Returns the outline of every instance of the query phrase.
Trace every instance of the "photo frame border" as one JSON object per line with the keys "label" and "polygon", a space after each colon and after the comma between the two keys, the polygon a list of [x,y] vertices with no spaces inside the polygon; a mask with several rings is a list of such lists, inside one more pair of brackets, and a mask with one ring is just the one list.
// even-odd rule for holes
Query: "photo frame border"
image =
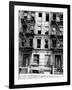
{"label": "photo frame border", "polygon": [[[38,87],[53,86],[59,86],[66,85],[70,85],[70,5],[60,4],[55,4],[45,3],[41,3],[27,2],[22,2],[10,1],[9,4],[9,87],[10,89],[15,88],[23,88]],[[37,84],[28,84],[22,85],[24,84],[20,85],[22,84],[18,85],[14,85],[14,6],[17,5],[21,6],[19,5],[24,6],[32,6],[39,7],[37,6],[42,7],[49,7],[62,8],[66,8],[67,10],[67,21],[68,19],[67,26],[68,24],[67,33],[67,51],[68,49],[67,56],[67,72],[68,70],[67,75],[67,82],[63,82],[51,83],[43,83],[39,84],[41,83]]]}

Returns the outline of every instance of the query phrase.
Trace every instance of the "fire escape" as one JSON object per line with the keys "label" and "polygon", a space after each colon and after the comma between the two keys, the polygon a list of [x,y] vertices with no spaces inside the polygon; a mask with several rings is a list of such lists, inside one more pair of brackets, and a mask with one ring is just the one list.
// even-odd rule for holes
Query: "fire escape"
{"label": "fire escape", "polygon": [[[53,28],[54,26],[55,30],[54,28],[55,32],[56,33],[52,34],[52,31],[50,37],[51,35],[51,48],[52,52],[55,56],[54,69],[54,73],[60,73],[58,72],[62,73],[63,71],[63,67],[62,69],[63,65],[62,67],[63,63],[62,57],[63,49],[63,31],[62,32],[60,28],[62,27],[63,30],[63,17],[62,18],[62,19],[58,21],[57,21],[55,17],[55,20],[51,20],[51,23],[50,24],[52,28],[51,28],[51,32]],[[60,17],[60,16],[59,15],[59,17]]]}
{"label": "fire escape", "polygon": [[[51,40],[55,39],[56,41],[57,42],[52,42],[53,45],[51,46],[52,51],[53,50],[57,49],[62,50],[63,48],[63,33],[60,29],[60,26],[63,26],[63,21],[62,20],[58,22],[55,20],[51,20],[51,27],[53,27],[54,26],[56,30],[56,33],[55,34],[51,34]],[[53,46],[55,44],[56,44],[54,47]],[[59,45],[59,46],[58,47],[58,45]]]}
{"label": "fire escape", "polygon": [[23,41],[23,45],[22,48],[26,54],[26,50],[28,54],[29,51],[32,51],[33,47],[33,43],[34,31],[35,30],[31,29],[31,26],[34,26],[35,22],[34,17],[32,17],[28,20],[25,16],[25,18],[22,18],[21,20],[23,31],[19,33],[19,35],[22,41]]}
{"label": "fire escape", "polygon": [[31,27],[34,27],[35,23],[35,19],[32,15],[28,20],[27,16],[24,16],[24,18],[21,18],[22,31],[20,32],[19,33],[19,40],[20,38],[19,42],[20,40],[19,45],[19,49],[21,53],[22,51],[23,55],[22,54],[23,58],[22,67],[20,67],[24,69],[24,72],[28,72],[28,68],[30,64],[30,60],[33,48],[33,42],[34,32],[34,28]]}

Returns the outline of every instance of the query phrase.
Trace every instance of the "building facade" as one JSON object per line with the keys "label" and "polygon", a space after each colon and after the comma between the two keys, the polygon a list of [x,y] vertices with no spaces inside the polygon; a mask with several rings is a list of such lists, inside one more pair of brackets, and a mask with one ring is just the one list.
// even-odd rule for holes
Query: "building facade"
{"label": "building facade", "polygon": [[40,73],[45,74],[43,73],[54,74],[63,74],[63,13],[46,12],[42,12],[34,11],[36,12],[28,11],[19,11],[19,73]]}

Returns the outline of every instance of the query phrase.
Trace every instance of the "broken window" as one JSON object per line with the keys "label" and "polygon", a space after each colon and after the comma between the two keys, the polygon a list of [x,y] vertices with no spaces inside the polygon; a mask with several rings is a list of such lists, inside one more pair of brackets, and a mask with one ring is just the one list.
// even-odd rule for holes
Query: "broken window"
{"label": "broken window", "polygon": [[34,54],[34,63],[39,64],[39,55],[38,54]]}
{"label": "broken window", "polygon": [[48,39],[45,39],[45,48],[48,48]]}
{"label": "broken window", "polygon": [[40,48],[41,46],[41,39],[37,39],[37,48]]}
{"label": "broken window", "polygon": [[49,14],[46,14],[46,21],[49,21]]}

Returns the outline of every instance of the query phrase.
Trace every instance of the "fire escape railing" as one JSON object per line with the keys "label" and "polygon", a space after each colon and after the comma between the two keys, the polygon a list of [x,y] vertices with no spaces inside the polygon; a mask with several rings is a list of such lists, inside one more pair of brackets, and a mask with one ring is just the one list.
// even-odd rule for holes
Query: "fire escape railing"
{"label": "fire escape railing", "polygon": [[[62,33],[60,34],[63,35],[63,34],[60,30],[60,28],[56,21],[54,21],[54,22],[56,26],[56,32]],[[55,37],[57,40],[59,44],[63,46],[63,42],[61,42],[57,36],[56,34]]]}
{"label": "fire escape railing", "polygon": [[[23,21],[21,21],[23,29],[23,33],[22,31],[23,34],[24,44],[23,48],[34,48],[32,46],[34,45],[31,46],[29,45],[30,41],[29,39],[34,36],[34,31],[33,33],[30,29],[30,25],[32,24],[33,26],[35,23],[34,17],[33,19],[32,17],[29,21],[27,18],[20,19]],[[33,20],[34,20],[34,21],[33,22]]]}

